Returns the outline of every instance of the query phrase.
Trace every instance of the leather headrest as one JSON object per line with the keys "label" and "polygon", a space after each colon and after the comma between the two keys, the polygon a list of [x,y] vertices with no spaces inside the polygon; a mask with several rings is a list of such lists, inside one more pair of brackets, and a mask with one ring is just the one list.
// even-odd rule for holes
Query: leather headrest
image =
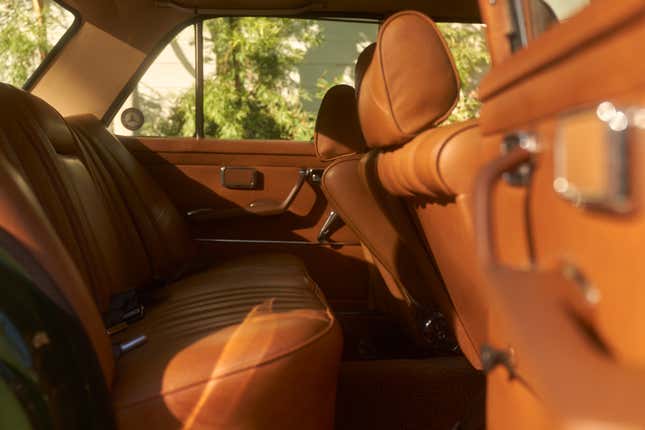
{"label": "leather headrest", "polygon": [[336,85],[327,91],[321,103],[316,122],[314,140],[317,157],[323,161],[330,161],[342,156],[364,152],[366,148],[358,118],[356,94],[353,87],[346,85]]}
{"label": "leather headrest", "polygon": [[79,150],[72,134],[60,114],[43,100],[29,93],[6,84],[0,84],[0,98],[7,108],[8,115],[3,115],[1,121],[6,125],[4,131],[14,133],[35,133],[38,129],[44,138],[48,139],[55,151],[60,155],[78,155]]}
{"label": "leather headrest", "polygon": [[445,41],[434,22],[424,14],[414,11],[406,11],[395,14],[386,20],[379,31],[376,50],[362,80],[358,100],[360,121],[367,145],[371,147],[384,147],[400,145],[410,140],[422,132],[437,125],[447,118],[459,99],[460,81],[454,61]]}
{"label": "leather headrest", "polygon": [[355,68],[355,85],[354,85],[357,95],[360,93],[360,87],[364,76],[367,69],[373,58],[376,47],[376,43],[372,43],[363,50],[358,57],[357,62]]}

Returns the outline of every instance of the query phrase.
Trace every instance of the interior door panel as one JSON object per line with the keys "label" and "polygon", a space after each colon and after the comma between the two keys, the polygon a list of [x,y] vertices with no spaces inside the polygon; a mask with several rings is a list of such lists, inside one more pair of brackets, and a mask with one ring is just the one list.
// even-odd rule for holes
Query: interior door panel
{"label": "interior door panel", "polygon": [[[480,241],[479,257],[486,274],[488,299],[490,303],[489,337],[496,361],[489,361],[488,396],[488,428],[526,428],[527,423],[541,423],[548,428],[645,428],[645,416],[639,403],[645,394],[645,380],[641,370],[645,360],[645,321],[642,317],[645,301],[642,285],[645,270],[640,261],[645,226],[642,167],[645,161],[644,142],[645,112],[637,108],[645,106],[645,62],[639,53],[645,40],[645,4],[641,1],[613,2],[598,0],[565,22],[556,25],[514,54],[505,55],[504,39],[489,35],[492,50],[503,53],[479,89],[483,102],[481,125],[487,150],[500,152],[496,160],[484,166],[477,179],[475,228]],[[574,185],[555,169],[559,159],[555,149],[563,139],[580,139],[566,161],[582,180],[603,183],[597,178],[624,173],[630,200],[626,210],[616,210],[580,199],[565,198],[560,188]],[[532,163],[531,179],[524,190],[527,197],[525,208],[504,206],[504,173],[517,167],[512,158]],[[576,112],[591,111],[590,121],[604,121],[599,105],[608,101],[616,108],[612,118],[622,119],[620,124],[580,124],[581,133],[566,133],[565,118]],[[524,236],[529,248],[528,265],[512,264],[507,238],[512,234]],[[616,145],[619,133],[629,144],[622,163],[616,163],[604,154],[594,154],[598,147],[592,141]],[[508,135],[521,133],[534,137],[533,144],[503,156],[499,147]],[[481,8],[497,8],[496,12],[485,13],[491,26],[508,26],[499,10],[508,4],[480,1]],[[527,223],[524,230],[500,222],[508,210],[523,211]],[[514,387],[519,381],[526,389]],[[606,164],[593,161],[606,159]]]}
{"label": "interior door panel", "polygon": [[[329,237],[329,243],[319,244],[318,237],[331,210],[321,190],[317,180],[325,165],[316,158],[313,144],[305,142],[269,141],[229,141],[210,139],[121,137],[122,141],[165,190],[182,213],[188,217],[194,238],[198,238],[205,254],[213,258],[226,258],[250,253],[279,251],[296,254],[303,258],[314,280],[325,289],[326,297],[338,307],[353,308],[365,306],[368,294],[369,275],[362,248],[354,233],[342,223],[333,229]],[[255,170],[256,180],[252,187],[232,187],[223,180],[222,168],[246,168]]]}

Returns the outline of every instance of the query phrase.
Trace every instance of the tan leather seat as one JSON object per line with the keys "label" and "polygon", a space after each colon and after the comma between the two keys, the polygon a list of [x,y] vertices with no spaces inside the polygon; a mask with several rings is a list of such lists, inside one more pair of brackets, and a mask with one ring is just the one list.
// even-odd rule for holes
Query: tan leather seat
{"label": "tan leather seat", "polygon": [[[42,100],[5,85],[0,85],[0,154],[9,161],[5,178],[27,184],[23,193],[36,195],[28,201],[38,216],[26,218],[29,231],[49,230],[54,253],[39,251],[40,238],[34,234],[24,240],[46,258],[62,280],[72,278],[72,287],[62,286],[89,333],[103,367],[106,385],[111,388],[118,423],[121,428],[149,426],[156,428],[202,427],[217,428],[332,428],[336,380],[342,340],[340,329],[319,290],[297,258],[281,254],[242,258],[188,274],[195,253],[183,222],[168,200],[126,151],[98,152],[97,144],[120,145],[104,128],[69,128],[64,119]],[[165,282],[165,288],[151,290],[146,316],[111,340],[123,341],[144,333],[149,339],[146,344],[115,362],[98,312],[106,312],[112,293]],[[1,213],[0,222],[10,225],[15,222],[16,210]],[[25,202],[8,203],[22,209]],[[92,127],[98,120],[88,120]]]}
{"label": "tan leather seat", "polygon": [[[325,95],[317,118],[315,142],[319,159],[334,162],[327,167],[323,176],[323,190],[333,208],[356,233],[371,254],[384,282],[385,288],[376,288],[375,299],[377,308],[393,316],[420,346],[440,345],[446,330],[443,314],[448,319],[455,330],[461,335],[463,330],[440,276],[433,265],[429,263],[432,259],[417,231],[410,212],[400,199],[392,196],[381,187],[375,174],[373,157],[363,157],[367,149],[358,115],[357,95],[353,88],[341,85],[331,88]],[[388,19],[379,35],[379,42],[369,46],[358,58],[355,74],[358,93],[362,91],[362,82],[375,54],[388,39],[388,33],[395,30]],[[441,49],[431,51],[428,55],[438,56],[438,61],[445,61],[446,51]]]}
{"label": "tan leather seat", "polygon": [[362,178],[374,188],[388,194],[390,199],[403,198],[407,212],[413,215],[417,235],[425,240],[434,257],[425,260],[425,266],[436,265],[441,273],[459,325],[456,332],[459,343],[466,356],[475,367],[481,367],[479,348],[486,338],[486,302],[478,289],[483,285],[476,259],[470,199],[470,190],[474,176],[485,159],[480,152],[480,132],[476,121],[438,127],[449,115],[459,99],[459,78],[451,55],[441,35],[432,21],[421,13],[409,11],[396,14],[385,23],[380,32],[376,54],[365,73],[359,96],[359,116],[367,147],[375,149],[363,159]]}

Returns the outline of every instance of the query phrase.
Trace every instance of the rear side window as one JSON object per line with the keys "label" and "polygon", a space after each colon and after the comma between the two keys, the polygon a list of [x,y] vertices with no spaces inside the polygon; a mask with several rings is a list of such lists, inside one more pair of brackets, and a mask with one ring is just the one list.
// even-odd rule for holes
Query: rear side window
{"label": "rear side window", "polygon": [[514,52],[525,47],[534,39],[538,37],[544,32],[558,23],[566,21],[576,15],[590,4],[591,0],[509,0],[507,4],[509,8],[509,13],[513,28],[508,35],[511,51]]}
{"label": "rear side window", "polygon": [[553,25],[566,20],[573,16],[590,4],[590,0],[531,0],[529,3],[529,13],[531,20],[531,24],[533,37],[537,37]]}
{"label": "rear side window", "polygon": [[477,97],[477,89],[480,81],[490,68],[490,58],[485,35],[486,26],[479,24],[447,23],[439,23],[438,26],[445,38],[455,61],[461,80],[461,89],[459,102],[445,123],[461,122],[478,117],[481,104]]}
{"label": "rear side window", "polygon": [[52,0],[1,0],[0,5],[0,65],[0,81],[19,87],[23,86],[65,34],[73,25],[75,18],[73,14]]}
{"label": "rear side window", "polygon": [[277,18],[216,18],[204,22],[205,79],[204,130],[206,136],[233,139],[243,138],[258,139],[275,138],[301,140],[313,139],[315,120],[322,98],[329,87],[337,83],[353,84],[353,71],[355,62],[361,50],[375,40],[378,29],[377,23],[363,23]]}
{"label": "rear side window", "polygon": [[[172,40],[152,63],[115,116],[111,126],[114,133],[122,135],[170,137],[192,137],[198,134],[205,137],[231,140],[250,139],[312,140],[314,132],[315,121],[322,98],[331,86],[342,83],[354,86],[354,67],[360,51],[376,40],[379,24],[373,21],[345,21],[258,17],[223,17],[203,20],[201,32],[203,63],[201,70],[196,65],[196,38],[200,34],[195,25],[185,29]],[[444,35],[456,61],[462,81],[461,99],[447,122],[464,121],[477,116],[480,104],[475,94],[480,79],[488,70],[490,61],[485,40],[485,26],[475,24],[443,23],[438,25]],[[200,71],[203,75],[203,103],[198,101],[196,85]],[[200,126],[198,104],[203,110],[203,130]]]}
{"label": "rear side window", "polygon": [[[353,69],[359,53],[377,38],[378,24],[374,22],[359,22],[259,17],[228,17],[208,19],[203,22],[203,136],[222,139],[262,139],[309,140],[313,138],[315,120],[321,100],[328,88],[337,83],[353,84]],[[135,88],[132,94],[114,117],[112,128],[116,134],[142,136],[190,137],[196,134],[196,108],[195,74],[199,72],[195,67],[195,28],[189,27],[173,40],[155,60]],[[143,125],[139,128],[129,126],[133,107],[143,112]],[[137,125],[135,120],[130,125]]]}
{"label": "rear side window", "polygon": [[195,136],[195,31],[193,26],[189,26],[176,35],[150,66],[138,82],[113,121],[111,128],[114,133],[121,135],[176,137]]}

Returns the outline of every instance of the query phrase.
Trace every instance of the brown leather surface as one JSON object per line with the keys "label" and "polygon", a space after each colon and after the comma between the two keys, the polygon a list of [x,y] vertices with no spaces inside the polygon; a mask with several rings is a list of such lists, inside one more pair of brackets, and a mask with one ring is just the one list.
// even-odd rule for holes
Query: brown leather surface
{"label": "brown leather surface", "polygon": [[99,163],[103,164],[114,186],[125,202],[151,264],[154,278],[161,280],[176,278],[196,255],[196,249],[185,222],[167,196],[157,184],[114,136],[109,133],[98,119],[90,115],[66,118],[68,122],[75,131],[81,142],[88,146],[88,151],[94,151]]}
{"label": "brown leather surface", "polygon": [[359,92],[359,117],[367,145],[371,147],[383,147],[399,145],[411,139],[421,132],[442,122],[450,113],[458,101],[460,85],[460,80],[451,54],[443,37],[432,20],[419,12],[406,11],[395,14],[383,23],[379,32],[376,51],[370,65],[364,75]]}
{"label": "brown leather surface", "polygon": [[358,118],[356,95],[355,89],[347,85],[336,85],[326,92],[320,106],[316,121],[314,140],[317,158],[322,161],[331,161],[346,155],[364,152],[366,148]]}
{"label": "brown leather surface", "polygon": [[289,428],[297,423],[308,428],[331,428],[334,408],[335,377],[340,355],[341,337],[339,328],[315,285],[309,279],[303,266],[296,258],[286,255],[275,255],[239,259],[185,279],[162,291],[161,303],[151,307],[145,319],[130,328],[126,337],[147,334],[147,344],[127,355],[118,363],[119,376],[114,389],[115,406],[120,428],[137,428],[143,423],[154,423],[155,428],[174,428],[179,422],[188,427],[233,428]]}
{"label": "brown leather surface", "polygon": [[[310,142],[264,141],[224,141],[211,139],[122,138],[127,147],[182,214],[195,209],[210,208],[217,210],[238,210],[258,201],[282,202],[297,182],[300,168],[321,168],[327,165],[316,158],[314,145]],[[323,289],[328,300],[333,303],[348,302],[365,307],[368,283],[367,268],[359,245],[333,248],[303,245],[224,243],[207,243],[200,246],[201,256],[206,262],[256,252],[293,252],[304,260],[313,278]],[[290,207],[284,214],[273,216],[243,216],[191,223],[190,228],[192,237],[238,240],[304,241],[314,243],[331,209],[318,185],[306,181]],[[252,190],[232,190],[221,185],[220,170],[222,166],[256,167],[260,178],[259,188]],[[340,226],[330,237],[335,242],[359,243],[356,236],[347,226]],[[329,271],[328,267],[335,267],[347,274],[340,279]]]}
{"label": "brown leather surface", "polygon": [[[151,269],[174,265],[173,275],[177,278],[188,255],[175,256],[168,248],[176,245],[179,253],[187,253],[181,240],[190,243],[184,223],[168,199],[131,155],[92,117],[75,118],[73,131],[59,114],[40,99],[6,85],[0,86],[2,102],[0,129],[2,151],[27,179],[23,184],[38,192],[30,203],[42,202],[46,213],[33,212],[16,188],[17,173],[9,167],[0,171],[0,180],[8,179],[2,195],[18,201],[0,200],[8,206],[0,221],[31,250],[63,285],[63,290],[94,343],[108,385],[112,385],[121,428],[138,428],[155,423],[157,428],[193,428],[206,425],[216,428],[254,427],[287,428],[299,423],[312,428],[332,428],[336,378],[343,336],[321,292],[298,259],[288,255],[267,255],[240,259],[210,268],[163,288],[146,289],[144,319],[111,339],[119,343],[144,333],[148,338],[148,343],[120,358],[115,372],[112,349],[95,306],[105,310],[113,293],[161,281]],[[77,251],[78,264],[85,264],[88,278],[81,281],[71,260],[52,236],[46,216],[56,221],[68,247]],[[161,242],[171,257],[161,257],[153,264],[147,253],[157,242]],[[159,237],[146,237],[145,223],[149,223]],[[21,219],[15,210],[27,210]],[[92,290],[96,304],[88,296]]]}
{"label": "brown leather surface", "polygon": [[354,71],[354,86],[356,93],[356,97],[358,97],[363,79],[367,70],[373,59],[377,44],[374,42],[366,47],[358,56]]}
{"label": "brown leather surface", "polygon": [[[473,229],[472,194],[471,189],[477,170],[489,156],[482,151],[482,139],[475,120],[465,123],[435,128],[425,132],[403,146],[392,151],[381,152],[378,156],[376,172],[379,177],[373,181],[380,183],[392,196],[403,196],[415,216],[420,234],[424,239],[432,253],[450,298],[448,302],[454,304],[454,311],[461,322],[456,328],[459,345],[475,367],[481,366],[478,354],[479,346],[486,340],[487,303],[483,294],[484,284],[483,275],[477,264],[476,245],[477,241]],[[422,264],[427,266],[433,263],[427,256]]]}
{"label": "brown leather surface", "polygon": [[[110,340],[106,334],[97,308],[92,297],[74,263],[58,237],[33,193],[29,188],[25,180],[10,164],[3,155],[0,155],[0,227],[18,241],[32,254],[58,287],[85,329],[97,355],[107,385],[110,386],[114,377],[115,367]],[[5,135],[0,131],[0,141],[5,139]]]}
{"label": "brown leather surface", "polygon": [[348,225],[354,230],[362,242],[370,252],[390,294],[379,294],[383,301],[379,306],[393,315],[407,330],[408,334],[420,344],[426,343],[421,330],[423,322],[436,310],[440,310],[451,322],[457,331],[461,331],[461,323],[455,313],[450,299],[446,293],[441,279],[433,268],[430,259],[418,237],[406,208],[400,200],[387,194],[377,183],[374,161],[369,157],[354,156],[342,158],[333,163],[325,171],[323,178],[323,188],[331,204]]}
{"label": "brown leather surface", "polygon": [[[593,120],[597,105],[609,100],[620,108],[643,105],[643,60],[634,54],[645,39],[643,2],[626,1],[609,8],[607,2],[593,2],[577,15],[549,29],[525,48],[494,68],[482,85],[483,106],[481,120],[486,153],[493,154],[507,133],[519,130],[535,134],[538,152],[530,155],[534,168],[524,205],[526,228],[509,225],[505,219],[522,210],[520,206],[508,207],[510,191],[499,179],[479,192],[477,196],[489,200],[477,218],[487,217],[487,223],[481,222],[477,237],[494,239],[484,254],[487,300],[490,306],[490,340],[496,348],[512,349],[517,377],[511,382],[502,366],[489,375],[489,428],[572,428],[582,425],[589,427],[643,428],[645,420],[639,400],[645,386],[641,370],[645,355],[641,338],[643,297],[638,287],[644,275],[639,259],[642,249],[642,228],[643,180],[640,167],[645,159],[641,145],[631,145],[628,154],[630,196],[635,210],[624,216],[562,199],[554,190],[556,140],[563,135],[571,143],[590,152],[568,160],[572,168],[590,175],[618,171],[616,166],[606,170],[590,162],[595,146],[586,144],[605,138]],[[511,236],[521,236],[532,245],[532,256],[518,271],[518,258],[509,258],[509,249],[514,247]],[[581,135],[566,134],[561,119],[568,113],[590,111]],[[633,142],[642,141],[642,131],[632,134]],[[481,175],[490,175],[491,164]]]}
{"label": "brown leather surface", "polygon": [[[361,246],[327,246],[276,244],[258,244],[210,243],[200,243],[200,250],[205,260],[220,261],[245,256],[251,253],[286,253],[297,255],[304,263],[311,278],[319,285],[331,307],[335,311],[355,311],[362,312],[366,310],[368,305],[369,272]],[[342,280],[338,277],[342,273]]]}
{"label": "brown leather surface", "polygon": [[[430,257],[419,240],[407,209],[400,200],[389,195],[380,185],[376,172],[376,152],[360,161],[362,156],[355,154],[364,152],[364,142],[360,130],[354,131],[360,124],[355,114],[349,115],[344,107],[336,106],[343,103],[351,109],[357,108],[353,102],[354,92],[351,87],[343,86],[333,88],[324,96],[328,103],[323,103],[318,114],[318,122],[331,130],[325,134],[335,138],[316,141],[319,159],[329,158],[321,148],[327,149],[334,144],[336,161],[326,168],[323,177],[323,190],[333,208],[360,238],[382,279],[372,279],[373,299],[376,308],[388,314],[401,324],[411,338],[422,346],[428,346],[428,340],[423,335],[423,325],[438,309],[450,320],[456,332],[461,336],[464,331],[445,291],[441,280],[431,263]],[[355,75],[359,87],[379,45],[373,44],[365,49],[358,58]],[[355,141],[350,150],[344,140],[351,138]]]}
{"label": "brown leather surface", "polygon": [[457,194],[467,191],[471,185],[468,180],[472,174],[481,164],[477,156],[481,139],[476,119],[467,122],[432,129],[420,135],[405,145],[392,151],[381,153],[378,159],[378,176],[383,187],[391,194],[403,197],[419,195],[438,200],[453,199]]}
{"label": "brown leather surface", "polygon": [[[113,213],[108,206],[107,188],[96,182],[99,173],[93,160],[79,144],[61,116],[40,99],[2,84],[0,91],[2,101],[0,125],[7,139],[3,148],[9,159],[26,178],[61,239],[89,284],[100,310],[106,310],[111,293],[141,286],[146,280],[146,264],[141,262],[136,235],[124,240],[119,224],[130,222],[128,218],[109,217]],[[122,242],[129,243],[128,253],[123,253]]]}

